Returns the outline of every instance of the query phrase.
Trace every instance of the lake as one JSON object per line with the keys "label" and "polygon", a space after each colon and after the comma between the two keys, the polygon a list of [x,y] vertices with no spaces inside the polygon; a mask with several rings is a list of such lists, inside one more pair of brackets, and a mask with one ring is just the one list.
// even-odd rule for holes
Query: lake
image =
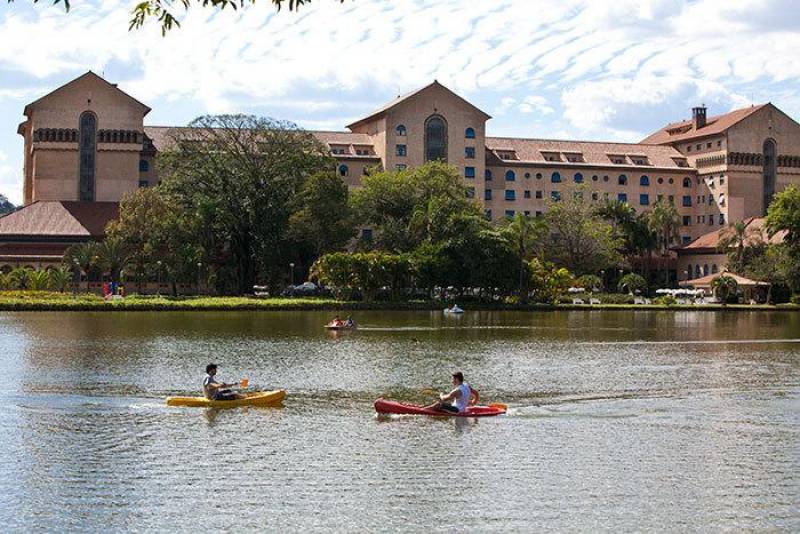
{"label": "lake", "polygon": [[[800,314],[791,312],[589,311],[468,313],[458,318],[430,312],[358,312],[359,330],[335,335],[320,328],[334,314],[321,312],[0,313],[0,359],[6,364],[0,401],[0,481],[0,522],[5,530],[106,532],[125,530],[187,532],[200,530],[446,532],[694,530],[800,530]],[[461,370],[486,401],[507,402],[509,415],[477,420],[415,417],[377,418],[371,403],[380,396],[420,403],[431,402],[427,389],[445,390],[454,370]],[[283,408],[215,410],[166,407],[165,396],[199,391],[206,362],[219,363],[219,379],[289,390]]]}

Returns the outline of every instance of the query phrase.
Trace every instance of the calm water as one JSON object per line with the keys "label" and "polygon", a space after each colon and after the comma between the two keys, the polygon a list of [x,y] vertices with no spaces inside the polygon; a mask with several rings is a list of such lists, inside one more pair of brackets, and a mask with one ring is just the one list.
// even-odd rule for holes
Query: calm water
{"label": "calm water", "polygon": [[[0,361],[5,363],[0,405],[0,520],[3,530],[192,531],[211,529],[291,531],[469,531],[800,530],[800,313],[630,312],[575,312],[555,313],[472,313],[456,319],[428,312],[360,313],[361,330],[334,337],[320,329],[330,313],[45,313],[0,315]],[[508,402],[510,415],[476,421],[411,417],[376,419],[371,403],[379,395],[425,403],[425,388],[444,388],[456,368],[489,400]],[[221,379],[231,381],[247,376],[252,384],[289,390],[284,408],[215,411],[164,406],[163,397],[197,390],[207,361],[219,362]]]}

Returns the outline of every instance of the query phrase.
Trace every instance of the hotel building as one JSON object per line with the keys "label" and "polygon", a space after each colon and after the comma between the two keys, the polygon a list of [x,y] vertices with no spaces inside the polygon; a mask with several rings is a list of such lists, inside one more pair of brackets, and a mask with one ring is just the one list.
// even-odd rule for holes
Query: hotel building
{"label": "hotel building", "polygon": [[[572,184],[583,184],[592,200],[620,199],[639,211],[647,210],[659,200],[675,204],[682,221],[676,270],[680,279],[697,277],[724,268],[725,256],[705,247],[691,247],[707,234],[715,234],[728,223],[762,217],[774,194],[790,184],[800,184],[800,124],[769,103],[708,117],[706,107],[694,107],[691,119],[668,124],[637,143],[620,143],[497,137],[487,136],[489,115],[435,81],[425,87],[399,97],[341,131],[312,131],[337,160],[336,170],[351,188],[359,187],[361,177],[375,167],[388,170],[415,167],[432,160],[444,160],[459,170],[471,196],[482,205],[488,218],[497,219],[520,213],[534,217],[545,212],[548,199],[559,199]],[[18,132],[24,139],[24,208],[0,219],[0,268],[22,265],[40,267],[59,263],[65,249],[72,243],[102,238],[105,223],[117,216],[118,203],[125,192],[158,184],[157,153],[165,148],[174,128],[143,125],[150,108],[90,71],[26,106]]]}

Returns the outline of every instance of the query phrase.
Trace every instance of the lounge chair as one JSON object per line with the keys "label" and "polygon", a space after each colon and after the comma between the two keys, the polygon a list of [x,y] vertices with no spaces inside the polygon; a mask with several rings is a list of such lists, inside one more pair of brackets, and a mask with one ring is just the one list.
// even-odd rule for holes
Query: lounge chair
{"label": "lounge chair", "polygon": [[582,299],[578,298],[573,298],[572,300],[572,304],[576,305],[577,304],[585,304],[585,303]]}

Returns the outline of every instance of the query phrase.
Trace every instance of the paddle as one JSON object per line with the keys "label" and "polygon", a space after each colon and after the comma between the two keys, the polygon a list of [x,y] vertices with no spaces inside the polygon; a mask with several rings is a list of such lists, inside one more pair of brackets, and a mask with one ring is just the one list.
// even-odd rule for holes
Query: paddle
{"label": "paddle", "polygon": [[[507,411],[509,405],[502,403],[490,403],[486,405],[486,406]],[[435,395],[439,396],[439,392],[432,389],[421,390],[423,394]],[[473,390],[476,394],[478,393],[474,390]]]}

